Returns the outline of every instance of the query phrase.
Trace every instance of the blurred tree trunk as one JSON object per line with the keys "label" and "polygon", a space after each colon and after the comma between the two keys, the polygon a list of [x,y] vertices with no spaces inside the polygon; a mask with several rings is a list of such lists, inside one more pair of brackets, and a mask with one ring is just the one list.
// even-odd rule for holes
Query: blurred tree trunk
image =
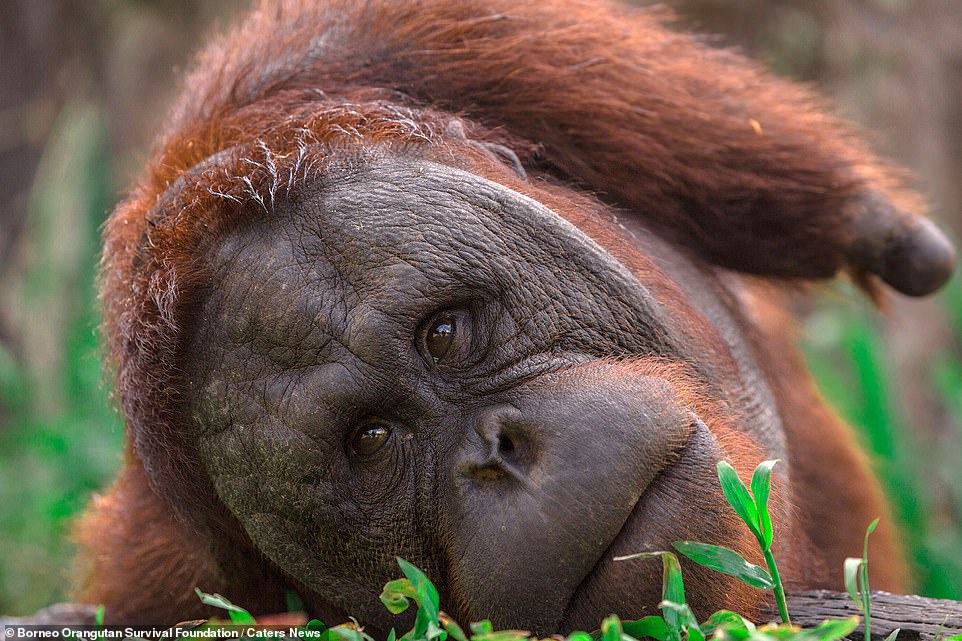
{"label": "blurred tree trunk", "polygon": [[75,281],[91,277],[91,266],[98,242],[91,240],[121,190],[143,162],[150,142],[177,88],[177,74],[225,6],[239,12],[245,3],[219,0],[200,3],[183,1],[4,0],[0,16],[0,187],[0,300],[11,302],[0,307],[0,428],[15,399],[3,390],[23,381],[30,413],[40,417],[55,417],[63,408],[63,360],[67,332],[76,331],[77,316],[90,294],[89,284]]}

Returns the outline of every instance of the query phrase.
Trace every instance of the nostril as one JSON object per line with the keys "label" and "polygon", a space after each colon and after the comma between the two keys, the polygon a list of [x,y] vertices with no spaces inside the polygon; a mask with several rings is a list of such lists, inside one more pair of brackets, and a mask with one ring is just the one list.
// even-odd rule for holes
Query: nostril
{"label": "nostril", "polygon": [[472,436],[467,439],[465,452],[472,475],[478,477],[479,468],[502,470],[510,476],[523,474],[528,466],[531,451],[530,436],[530,427],[519,410],[509,405],[500,405],[481,410],[474,420],[474,432],[481,440],[476,439]]}
{"label": "nostril", "polygon": [[501,455],[509,455],[515,452],[516,447],[513,439],[508,435],[502,434],[498,436],[498,450]]}

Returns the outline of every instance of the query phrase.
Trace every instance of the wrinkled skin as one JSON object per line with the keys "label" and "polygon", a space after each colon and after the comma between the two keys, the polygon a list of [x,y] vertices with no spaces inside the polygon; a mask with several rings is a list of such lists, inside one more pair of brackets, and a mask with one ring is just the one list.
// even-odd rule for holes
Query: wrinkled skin
{"label": "wrinkled skin", "polygon": [[[220,498],[271,562],[318,594],[338,594],[341,605],[370,625],[390,627],[389,617],[377,600],[381,584],[397,576],[396,555],[428,569],[472,621],[495,613],[497,623],[541,630],[589,629],[613,607],[624,613],[651,612],[660,591],[657,562],[632,581],[617,580],[628,571],[611,563],[614,554],[669,548],[684,521],[690,537],[732,545],[732,534],[715,530],[723,506],[698,499],[698,487],[714,486],[714,463],[727,455],[697,414],[676,396],[669,381],[611,362],[612,356],[684,357],[690,346],[665,307],[653,299],[644,282],[584,234],[536,202],[486,179],[431,163],[393,158],[345,179],[333,180],[276,205],[276,216],[223,240],[212,259],[214,279],[187,364],[201,460]],[[452,343],[435,363],[425,337],[439,318],[455,320]],[[389,431],[378,448],[362,455],[352,450],[352,437],[373,425]],[[591,604],[583,585],[609,585],[605,606]],[[740,388],[713,373],[713,362],[704,362],[701,373],[721,388]],[[767,405],[763,387],[737,403]],[[772,438],[769,454],[784,457],[783,444]]]}

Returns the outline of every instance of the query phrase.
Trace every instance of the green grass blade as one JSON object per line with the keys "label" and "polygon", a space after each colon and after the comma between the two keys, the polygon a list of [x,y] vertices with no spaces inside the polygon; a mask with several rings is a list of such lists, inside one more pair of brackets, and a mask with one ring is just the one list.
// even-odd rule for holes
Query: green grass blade
{"label": "green grass blade", "polygon": [[[664,552],[661,556],[663,564],[663,587],[662,594],[663,602],[681,605],[685,604],[685,595],[680,565],[676,556],[672,553]],[[664,610],[664,617],[670,633],[668,637],[680,639],[684,625],[682,617],[675,611],[669,608]]]}
{"label": "green grass blade", "polygon": [[[696,618],[690,608],[687,604],[663,600],[659,605],[665,614],[666,622],[669,614],[670,613],[676,616],[682,630],[694,628],[700,631],[700,627]],[[668,623],[669,630],[672,624]]]}
{"label": "green grass blade", "polygon": [[684,586],[680,566],[677,558],[672,552],[658,551],[653,552],[642,552],[624,556],[614,557],[613,561],[623,561],[644,559],[661,558],[663,563],[663,582],[662,599],[676,603],[685,604]]}
{"label": "green grass blade", "polygon": [[684,588],[680,565],[676,556],[671,553],[663,553],[662,556],[664,575],[663,576],[663,584],[662,599],[679,604],[686,604]]}
{"label": "green grass blade", "polygon": [[[901,631],[901,628],[896,628],[890,633],[886,637],[883,641],[896,641],[898,635]],[[962,641],[962,633],[957,638]]]}
{"label": "green grass blade", "polygon": [[490,620],[485,619],[477,622],[470,623],[470,627],[473,636],[483,636],[492,634],[494,631]]}
{"label": "green grass blade", "polygon": [[472,641],[527,641],[529,638],[529,634],[527,631],[519,630],[503,630],[486,634],[472,636]]}
{"label": "green grass blade", "polygon": [[843,566],[844,583],[847,591],[851,599],[861,612],[863,610],[863,603],[860,595],[858,578],[860,569],[864,560],[860,558],[850,557],[845,559]]}
{"label": "green grass blade", "polygon": [[857,626],[859,622],[859,617],[855,616],[845,619],[828,620],[816,627],[802,630],[793,636],[793,641],[836,641],[849,635]]}
{"label": "green grass blade", "polygon": [[779,459],[765,461],[758,465],[753,474],[751,482],[751,491],[758,514],[759,524],[760,542],[765,550],[771,547],[773,537],[773,528],[768,505],[771,487],[771,477],[772,469]]}
{"label": "green grass blade", "polygon": [[858,586],[863,606],[864,620],[864,637],[865,641],[871,641],[871,594],[869,582],[869,570],[868,547],[869,537],[879,524],[879,518],[875,518],[869,525],[866,530],[863,543],[863,555],[862,562],[858,569]]}
{"label": "green grass blade", "polygon": [[[656,551],[639,553],[614,558],[613,561],[621,561],[661,557],[663,565],[663,583],[662,596],[663,602],[684,605],[685,601],[684,587],[680,565],[676,556],[672,552]],[[664,609],[664,617],[668,631],[668,638],[672,641],[680,641],[685,626],[678,613],[674,609]]]}
{"label": "green grass blade", "polygon": [[680,553],[699,564],[710,569],[732,576],[753,587],[764,590],[772,590],[774,586],[770,574],[763,568],[749,562],[735,551],[726,547],[690,541],[676,541],[672,545]]}
{"label": "green grass blade", "polygon": [[442,612],[439,616],[440,621],[443,628],[454,641],[468,641],[467,637],[462,628],[449,616]]}
{"label": "green grass blade", "polygon": [[[634,621],[627,621],[622,623],[622,628],[625,633],[637,639],[648,638],[656,639],[658,641],[666,641],[668,637],[668,628],[666,622],[662,617],[653,615]],[[573,641],[569,636],[568,641]]]}
{"label": "green grass blade", "polygon": [[196,588],[195,591],[203,604],[226,610],[232,622],[236,624],[256,624],[254,617],[247,611],[239,606],[235,605],[220,594],[207,594]]}
{"label": "green grass blade", "polygon": [[758,513],[755,503],[744,484],[738,476],[735,470],[729,463],[723,461],[718,463],[717,470],[721,487],[726,498],[734,510],[757,538],[761,539],[761,533],[759,529]]}

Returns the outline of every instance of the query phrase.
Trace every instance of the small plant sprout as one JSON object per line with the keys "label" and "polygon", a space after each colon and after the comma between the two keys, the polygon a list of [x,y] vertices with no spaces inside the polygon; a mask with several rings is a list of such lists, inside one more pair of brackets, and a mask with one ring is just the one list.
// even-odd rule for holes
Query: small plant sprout
{"label": "small plant sprout", "polygon": [[[664,617],[649,616],[637,621],[620,622],[621,641],[630,641],[646,637],[662,641],[767,641],[836,641],[845,637],[853,631],[858,623],[858,617],[826,621],[816,627],[803,630],[789,623],[773,624],[758,627],[739,614],[726,610],[718,610],[700,625],[685,600],[681,569],[676,556],[668,552],[646,552],[622,557],[615,557],[614,561],[661,558],[664,569],[661,608]],[[591,635],[598,641],[614,641],[616,633],[613,629],[618,619],[614,615],[603,621],[601,633]],[[577,641],[574,634],[568,637],[567,641]]]}
{"label": "small plant sprout", "polygon": [[663,619],[656,616],[650,616],[638,621],[624,624],[625,631],[635,637],[646,636],[664,641],[679,641],[687,630],[691,640],[697,639],[700,632],[696,630],[696,636],[692,637],[690,628],[698,628],[697,621],[686,603],[683,581],[680,565],[676,556],[669,552],[644,552],[620,557],[614,557],[614,561],[661,558],[663,565],[662,601],[659,605],[663,612]]}
{"label": "small plant sprout", "polygon": [[[853,602],[864,615],[864,641],[871,641],[871,595],[869,581],[868,538],[876,528],[879,522],[877,517],[867,528],[864,539],[863,548],[863,556],[859,558],[851,557],[846,559],[844,563],[844,581],[846,589]],[[901,629],[897,628],[886,637],[885,641],[895,641]]]}
{"label": "small plant sprout", "polygon": [[773,590],[777,606],[783,622],[791,625],[783,586],[771,548],[773,539],[773,527],[768,504],[771,488],[771,471],[778,460],[763,461],[755,470],[751,482],[751,491],[746,487],[730,464],[723,461],[717,464],[718,477],[724,494],[729,503],[757,540],[767,565],[767,570],[747,561],[737,552],[726,547],[689,541],[678,541],[672,545],[680,553],[703,566],[735,577],[749,585],[764,590]]}

